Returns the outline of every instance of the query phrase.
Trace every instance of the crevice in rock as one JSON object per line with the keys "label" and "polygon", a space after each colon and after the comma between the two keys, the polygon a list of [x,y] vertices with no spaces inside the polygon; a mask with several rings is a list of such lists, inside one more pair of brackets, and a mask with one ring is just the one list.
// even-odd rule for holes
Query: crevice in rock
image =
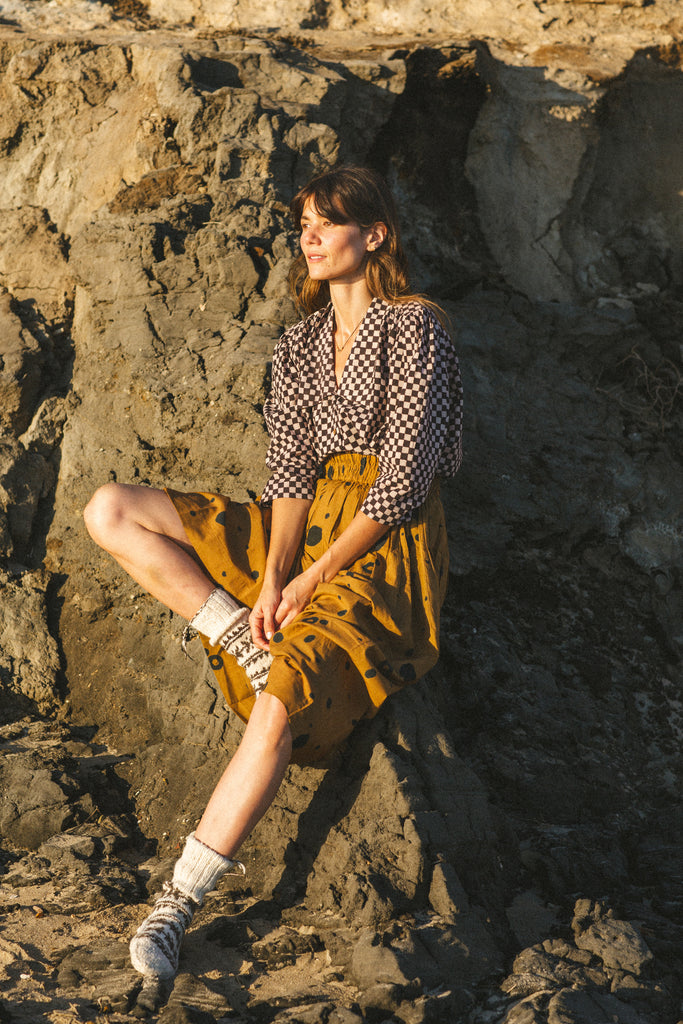
{"label": "crevice in rock", "polygon": [[438,49],[419,48],[404,54],[398,50],[396,56],[404,56],[407,72],[405,88],[395,101],[391,115],[379,132],[369,153],[369,160],[397,186],[405,236],[414,258],[416,275],[421,281],[421,286],[445,299],[454,299],[499,276],[480,229],[475,193],[465,173],[469,137],[486,97],[486,87],[477,71],[475,46]]}
{"label": "crevice in rock", "polygon": [[609,295],[639,298],[649,293],[683,295],[683,199],[680,194],[680,168],[683,163],[683,143],[680,133],[670,129],[683,120],[683,73],[679,67],[672,67],[657,53],[648,51],[637,54],[617,79],[610,83],[596,110],[595,127],[576,180],[573,196],[562,217],[562,234],[567,252],[572,258],[577,286],[584,296]]}

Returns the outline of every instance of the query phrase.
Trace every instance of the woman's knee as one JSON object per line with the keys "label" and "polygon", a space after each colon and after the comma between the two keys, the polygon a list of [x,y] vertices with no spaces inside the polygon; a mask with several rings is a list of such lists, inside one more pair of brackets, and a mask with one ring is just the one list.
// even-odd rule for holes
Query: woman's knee
{"label": "woman's knee", "polygon": [[279,756],[284,757],[288,760],[291,755],[292,736],[286,709],[281,700],[273,695],[263,692],[256,701],[250,717],[251,732],[257,736],[260,743],[266,748],[275,751]]}
{"label": "woman's knee", "polygon": [[110,482],[100,487],[93,495],[84,510],[83,514],[86,527],[93,540],[101,546],[106,546],[107,541],[111,540],[125,519],[125,485]]}

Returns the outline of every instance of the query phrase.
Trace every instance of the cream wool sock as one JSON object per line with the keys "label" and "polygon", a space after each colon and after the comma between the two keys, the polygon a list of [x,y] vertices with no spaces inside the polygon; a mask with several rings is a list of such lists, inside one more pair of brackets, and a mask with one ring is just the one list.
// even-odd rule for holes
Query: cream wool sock
{"label": "cream wool sock", "polygon": [[236,660],[245,671],[257,696],[266,686],[268,673],[272,660],[269,653],[258,648],[253,642],[248,621],[250,610],[239,604],[221,588],[217,587],[210,595],[189,623],[190,629],[201,633],[208,637],[212,645],[219,645]]}
{"label": "cream wool sock", "polygon": [[205,895],[212,890],[220,877],[233,867],[242,873],[246,873],[242,863],[225,858],[200,841],[191,833],[187,838],[183,853],[175,865],[172,881],[164,883],[162,892],[155,902],[155,908],[138,929],[130,944],[131,961],[135,970],[144,975],[160,978],[171,978],[176,974],[182,940],[195,912],[202,905]]}

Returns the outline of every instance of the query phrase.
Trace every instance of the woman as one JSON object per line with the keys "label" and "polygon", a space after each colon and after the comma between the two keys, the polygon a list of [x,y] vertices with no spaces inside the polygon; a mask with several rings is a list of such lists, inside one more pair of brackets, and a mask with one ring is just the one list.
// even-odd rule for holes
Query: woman
{"label": "woman", "polygon": [[195,911],[223,873],[242,864],[231,859],[275,796],[290,759],[307,764],[323,759],[347,737],[359,719],[371,717],[386,697],[424,674],[438,659],[438,619],[447,581],[447,544],[437,477],[454,473],[460,466],[461,387],[451,340],[428,302],[410,294],[394,204],[383,178],[366,168],[342,167],[317,177],[297,194],[291,207],[303,250],[289,275],[294,295],[308,317],[285,333],[274,352],[272,393],[264,409],[271,441],[266,461],[272,473],[260,501],[242,505],[215,494],[186,494],[111,483],[98,490],[84,512],[89,533],[143,588],[190,622],[183,640],[198,632],[230,706],[248,726],[152,913],[130,943],[133,966],[143,974],[169,978],[176,973],[182,937]]}

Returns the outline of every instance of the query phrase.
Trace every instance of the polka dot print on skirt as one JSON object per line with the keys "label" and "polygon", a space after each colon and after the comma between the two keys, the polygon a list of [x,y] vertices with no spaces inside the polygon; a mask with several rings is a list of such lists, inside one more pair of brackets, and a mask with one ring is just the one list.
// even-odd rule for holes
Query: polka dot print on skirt
{"label": "polka dot print on skirt", "polygon": [[[407,523],[393,527],[372,549],[329,582],[319,585],[309,605],[293,623],[275,634],[271,643],[273,658],[266,691],[280,698],[287,709],[293,736],[293,761],[312,764],[327,757],[350,733],[359,720],[373,716],[387,697],[425,674],[438,659],[439,615],[447,584],[448,550],[443,511],[436,482],[424,503]],[[191,543],[213,580],[250,608],[258,597],[265,568],[271,511],[256,502],[241,504],[216,494],[185,493],[168,490]],[[347,454],[330,457],[321,471],[294,573],[307,568],[350,523],[378,473],[375,457]],[[225,652],[204,640],[210,665],[231,709],[246,722],[256,699],[244,671]]]}

